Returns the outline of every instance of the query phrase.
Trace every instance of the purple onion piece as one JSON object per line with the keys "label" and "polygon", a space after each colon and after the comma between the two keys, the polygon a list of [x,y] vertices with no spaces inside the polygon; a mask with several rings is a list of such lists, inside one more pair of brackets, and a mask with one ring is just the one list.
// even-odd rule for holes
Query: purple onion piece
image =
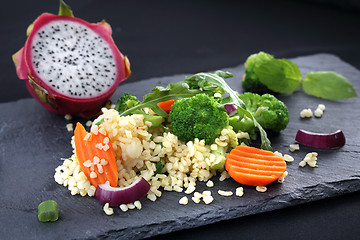
{"label": "purple onion piece", "polygon": [[237,107],[235,105],[231,104],[227,104],[225,105],[224,106],[225,110],[226,108],[227,113],[229,116],[233,114],[237,111]]}
{"label": "purple onion piece", "polygon": [[104,205],[104,204],[109,203],[110,206],[120,206],[121,204],[125,204],[132,203],[138,200],[147,194],[150,188],[150,184],[142,177],[139,177],[135,182],[130,185],[126,187],[112,187],[108,184],[99,184],[96,189],[95,193],[95,197],[97,201]]}
{"label": "purple onion piece", "polygon": [[344,145],[346,141],[343,133],[341,130],[337,130],[336,132],[328,134],[318,133],[311,132],[299,129],[297,133],[295,140],[301,144],[303,145],[312,147],[317,148],[328,148],[326,149],[338,148]]}

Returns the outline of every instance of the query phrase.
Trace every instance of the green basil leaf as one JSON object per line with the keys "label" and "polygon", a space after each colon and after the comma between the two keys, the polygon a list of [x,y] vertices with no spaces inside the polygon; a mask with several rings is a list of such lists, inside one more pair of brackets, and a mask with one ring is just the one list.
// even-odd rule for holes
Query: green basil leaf
{"label": "green basil leaf", "polygon": [[305,77],[302,85],[303,89],[307,94],[326,99],[331,99],[333,100],[344,99],[358,96],[353,86],[349,80],[341,75],[335,72],[329,71],[322,71],[320,72],[311,72],[307,73]]}
{"label": "green basil leaf", "polygon": [[282,93],[291,93],[295,91],[300,87],[301,83],[302,76],[300,71],[297,65],[289,60],[285,59],[273,59],[264,63],[254,70],[259,79],[259,81],[271,90],[275,92]]}

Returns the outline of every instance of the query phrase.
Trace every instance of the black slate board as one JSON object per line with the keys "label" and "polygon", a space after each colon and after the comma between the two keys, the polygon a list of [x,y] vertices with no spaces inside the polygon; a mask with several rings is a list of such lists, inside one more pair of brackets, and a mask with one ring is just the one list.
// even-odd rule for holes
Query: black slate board
{"label": "black slate board", "polygon": [[[26,99],[8,103],[0,104],[0,189],[1,194],[0,205],[1,239],[89,239],[122,237],[126,239],[138,239],[195,227],[220,221],[273,210],[326,198],[360,190],[359,127],[360,112],[359,107],[359,98],[336,101],[324,100],[308,96],[300,90],[293,94],[277,96],[287,104],[290,114],[290,122],[287,129],[277,135],[270,136],[274,150],[289,154],[289,144],[293,142],[298,129],[321,132],[332,132],[341,128],[347,138],[346,146],[336,150],[318,150],[318,168],[300,168],[298,164],[308,152],[315,150],[302,146],[299,152],[290,153],[296,160],[288,165],[289,175],[283,184],[274,183],[270,185],[266,193],[259,193],[252,187],[244,187],[244,197],[222,197],[216,194],[218,189],[233,190],[240,185],[232,180],[218,182],[218,175],[214,177],[215,187],[210,189],[215,199],[211,205],[190,203],[185,206],[178,205],[178,200],[186,194],[182,193],[164,191],[162,197],[153,203],[145,197],[142,201],[143,209],[124,212],[117,208],[113,216],[105,216],[100,204],[93,198],[88,197],[72,196],[66,188],[57,184],[53,179],[54,169],[61,164],[60,158],[70,156],[72,151],[70,141],[72,134],[67,131],[65,126],[67,122],[63,117],[47,112],[34,99]],[[319,54],[311,56],[299,57],[292,60],[299,65],[303,74],[309,71],[334,70],[348,78],[354,84],[358,94],[360,89],[359,71],[335,56],[327,54]],[[133,83],[123,83],[112,99],[116,99],[125,91],[141,97],[156,85],[161,85],[182,80],[186,74],[149,79]],[[40,202],[49,199],[57,200],[61,215],[57,222],[49,223],[40,223],[37,219],[37,206]],[[326,110],[322,118],[300,119],[299,114],[303,108],[316,108],[319,103],[326,104]],[[234,78],[228,81],[232,88],[241,91],[241,85],[239,80],[244,72],[243,65],[226,69],[234,74]],[[197,192],[207,189],[203,183],[198,183]]]}

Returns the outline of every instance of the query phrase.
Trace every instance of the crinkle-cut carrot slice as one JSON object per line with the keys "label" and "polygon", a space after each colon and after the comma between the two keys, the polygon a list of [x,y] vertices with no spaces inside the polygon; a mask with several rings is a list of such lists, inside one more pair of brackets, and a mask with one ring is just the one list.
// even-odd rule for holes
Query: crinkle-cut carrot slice
{"label": "crinkle-cut carrot slice", "polygon": [[259,163],[249,162],[244,159],[246,161],[240,161],[244,158],[239,158],[239,160],[236,160],[232,158],[229,158],[227,159],[228,163],[226,164],[239,167],[243,167],[251,169],[260,170],[270,170],[270,169],[274,171],[281,171],[283,170],[283,166],[281,165],[270,165],[262,164],[262,162]]}
{"label": "crinkle-cut carrot slice", "polygon": [[278,157],[276,156],[267,157],[267,159],[260,159],[252,157],[244,156],[240,155],[243,153],[234,151],[231,156],[230,156],[234,163],[235,162],[245,162],[262,165],[271,166],[278,166],[282,167],[286,165],[286,163],[278,161],[277,160]]}
{"label": "crinkle-cut carrot slice", "polygon": [[245,185],[256,186],[264,186],[278,179],[286,170],[286,163],[283,158],[276,156],[273,152],[260,149],[252,147],[244,146],[238,146],[229,153],[225,163],[225,167],[231,177],[236,181],[240,183]]}
{"label": "crinkle-cut carrot slice", "polygon": [[[110,186],[116,187],[118,180],[118,174],[114,150],[113,150],[111,142],[106,143],[107,147],[105,149],[101,149],[95,145],[100,144],[98,143],[104,144],[104,139],[109,137],[100,133],[95,134],[90,131],[91,137],[85,137],[88,133],[85,129],[82,124],[78,122],[75,129],[74,133],[75,147],[76,154],[82,170],[93,186],[97,187],[98,184],[103,184],[109,181]],[[100,160],[105,159],[102,161]]]}

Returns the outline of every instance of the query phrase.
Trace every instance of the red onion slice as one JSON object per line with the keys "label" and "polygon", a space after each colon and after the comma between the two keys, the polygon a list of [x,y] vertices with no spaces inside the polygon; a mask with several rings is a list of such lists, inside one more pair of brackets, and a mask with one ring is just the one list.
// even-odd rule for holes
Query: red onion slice
{"label": "red onion slice", "polygon": [[298,130],[295,140],[301,144],[312,147],[319,148],[327,148],[329,149],[334,148],[338,148],[344,145],[345,143],[345,137],[342,131],[341,130],[337,130],[336,132],[328,134],[318,133],[311,132],[303,130]]}
{"label": "red onion slice", "polygon": [[121,204],[125,204],[132,203],[138,200],[147,194],[150,188],[150,184],[142,177],[139,177],[135,182],[130,185],[126,187],[112,187],[108,184],[99,184],[96,189],[95,194],[95,198],[102,204],[109,203],[110,206],[120,206]]}
{"label": "red onion slice", "polygon": [[225,110],[226,108],[227,113],[229,116],[233,114],[237,111],[237,107],[235,105],[231,104],[227,104],[225,105],[224,106]]}

